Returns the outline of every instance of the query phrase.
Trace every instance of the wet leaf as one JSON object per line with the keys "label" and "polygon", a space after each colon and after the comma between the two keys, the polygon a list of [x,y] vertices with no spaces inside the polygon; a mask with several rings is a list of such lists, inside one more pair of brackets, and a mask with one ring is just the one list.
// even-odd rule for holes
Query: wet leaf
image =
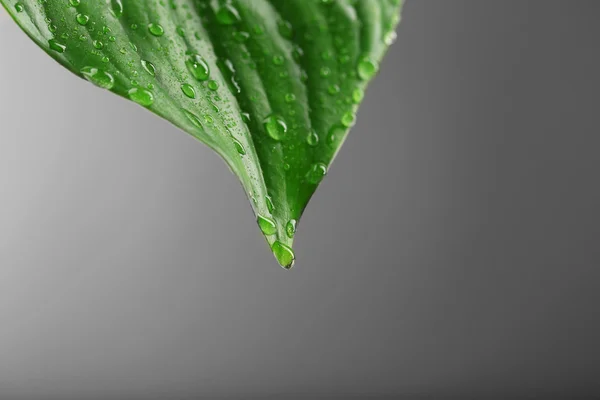
{"label": "wet leaf", "polygon": [[292,246],[298,222],[309,200],[323,179],[352,126],[367,83],[374,77],[387,47],[394,41],[402,0],[28,0],[0,0],[17,23],[42,49],[69,70],[99,87],[131,100],[168,120],[217,152],[239,178],[256,214],[256,221],[280,264],[286,268],[292,267],[295,257]]}

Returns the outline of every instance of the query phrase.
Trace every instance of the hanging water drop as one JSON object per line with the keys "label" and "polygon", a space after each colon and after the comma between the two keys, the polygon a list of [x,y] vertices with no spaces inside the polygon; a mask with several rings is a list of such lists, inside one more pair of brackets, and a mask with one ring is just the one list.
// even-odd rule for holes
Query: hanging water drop
{"label": "hanging water drop", "polygon": [[295,259],[295,255],[292,249],[288,246],[278,241],[275,241],[272,246],[272,250],[274,255],[278,262],[283,268],[288,269],[292,269]]}

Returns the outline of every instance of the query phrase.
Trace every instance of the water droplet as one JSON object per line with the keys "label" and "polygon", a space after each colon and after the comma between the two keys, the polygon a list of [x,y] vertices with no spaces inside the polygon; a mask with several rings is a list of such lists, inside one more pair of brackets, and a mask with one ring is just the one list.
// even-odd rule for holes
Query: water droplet
{"label": "water droplet", "polygon": [[295,234],[296,230],[297,221],[294,219],[292,219],[288,221],[286,225],[286,233],[289,238],[293,238]]}
{"label": "water droplet", "polygon": [[188,84],[182,84],[181,87],[182,92],[188,97],[192,99],[195,99],[196,95],[195,89],[190,85]]}
{"label": "water droplet", "polygon": [[155,23],[151,23],[148,25],[148,29],[151,34],[155,36],[159,37],[164,35],[164,28],[159,24]]}
{"label": "water droplet", "polygon": [[196,115],[191,112],[187,110],[184,109],[182,110],[188,119],[192,124],[198,128],[203,129],[203,128],[202,124],[200,120]]}
{"label": "water droplet", "polygon": [[352,94],[352,100],[355,104],[359,104],[362,100],[364,96],[364,91],[360,88],[358,88],[354,90]]}
{"label": "water droplet", "polygon": [[130,25],[130,27],[132,30],[136,30],[138,29],[138,25],[134,23]]}
{"label": "water droplet", "polygon": [[105,63],[108,63],[110,60],[111,59],[107,56],[103,56],[105,57],[102,57],[101,61]]}
{"label": "water droplet", "polygon": [[218,90],[219,86],[218,82],[214,80],[210,80],[207,85],[210,90],[214,91]]}
{"label": "water droplet", "polygon": [[346,131],[346,128],[342,126],[338,125],[335,125],[329,130],[327,138],[327,143],[332,146],[339,142],[344,136]]}
{"label": "water droplet", "polygon": [[278,262],[283,268],[288,269],[292,269],[295,259],[295,255],[292,249],[288,246],[278,241],[275,241],[272,246],[272,250],[274,255]]}
{"label": "water droplet", "polygon": [[141,88],[133,88],[128,91],[129,98],[135,102],[145,107],[151,106],[154,101],[154,97],[153,93],[145,89]]}
{"label": "water droplet", "polygon": [[367,58],[364,58],[359,61],[357,68],[357,72],[360,79],[365,80],[371,79],[378,71],[378,67],[377,63]]}
{"label": "water droplet", "polygon": [[80,5],[80,0],[69,0],[69,4],[74,7],[76,7]]}
{"label": "water droplet", "polygon": [[106,89],[113,89],[115,82],[114,77],[109,73],[103,70],[93,67],[88,66],[81,69],[80,71],[84,78],[91,82],[97,86]]}
{"label": "water droplet", "polygon": [[109,38],[108,38],[110,42],[114,42],[116,41],[116,37],[114,36],[109,36]]}
{"label": "water droplet", "polygon": [[122,0],[111,0],[112,13],[116,18],[120,18],[122,16],[123,12],[123,7]]}
{"label": "water droplet", "polygon": [[284,62],[284,58],[282,56],[279,55],[273,56],[273,60],[272,58],[273,64],[278,65],[282,65]]}
{"label": "water droplet", "polygon": [[78,23],[79,24],[85,26],[89,21],[89,16],[85,14],[80,13],[76,15],[76,20]]}
{"label": "water droplet", "polygon": [[265,203],[266,201],[267,208],[271,214],[273,212],[275,208],[271,197],[267,195],[265,198]]}
{"label": "water droplet", "polygon": [[104,47],[104,43],[98,40],[94,40],[93,42],[93,46],[97,49],[102,49]]}
{"label": "water droplet", "polygon": [[251,120],[250,114],[245,112],[241,114],[242,121],[246,123],[246,124],[250,122]]}
{"label": "water droplet", "polygon": [[205,81],[209,78],[210,74],[209,66],[206,62],[201,56],[197,55],[191,55],[186,62],[186,65],[191,74],[199,81]]}
{"label": "water droplet", "polygon": [[307,142],[309,146],[313,147],[317,146],[319,142],[319,138],[317,133],[313,130],[311,130],[308,135],[307,138]]}
{"label": "water droplet", "polygon": [[340,91],[340,87],[336,84],[331,84],[328,88],[328,93],[331,95],[335,95],[339,93]]}
{"label": "water droplet", "polygon": [[327,166],[323,163],[318,162],[318,163],[313,164],[309,170],[306,176],[308,182],[312,184],[318,184],[323,178],[326,175],[327,171]]}
{"label": "water droplet", "polygon": [[259,227],[263,233],[263,234],[268,235],[272,235],[276,233],[277,231],[276,225],[274,221],[272,219],[259,215],[257,219],[257,220]]}
{"label": "water droplet", "polygon": [[49,48],[59,53],[64,53],[66,49],[66,45],[63,44],[58,42],[54,39],[50,39],[48,42],[49,44]]}
{"label": "water droplet", "polygon": [[22,3],[16,3],[14,7],[15,7],[16,12],[18,12],[19,13],[24,11],[24,7]]}
{"label": "water droplet", "polygon": [[397,34],[395,31],[391,31],[387,33],[384,39],[385,44],[389,46],[393,44],[396,40],[397,38]]}
{"label": "water droplet", "polygon": [[284,138],[287,131],[287,126],[285,122],[281,117],[274,115],[269,115],[264,121],[264,125],[267,132],[270,137],[275,140],[279,141]]}
{"label": "water droplet", "polygon": [[329,67],[328,67],[325,66],[320,69],[320,73],[321,77],[326,77],[330,75],[331,71]]}
{"label": "water droplet", "polygon": [[220,7],[216,14],[216,18],[219,23],[223,25],[232,25],[238,23],[241,19],[238,10],[229,4],[225,4]]}
{"label": "water droplet", "polygon": [[246,152],[242,144],[238,140],[234,138],[233,141],[235,147],[237,152],[241,155],[245,155],[246,153]]}
{"label": "water droplet", "polygon": [[149,61],[145,60],[141,60],[141,63],[146,72],[152,76],[155,76],[156,72],[156,69],[154,65]]}
{"label": "water droplet", "polygon": [[250,34],[246,32],[242,31],[237,31],[233,32],[233,37],[237,42],[242,43],[248,40],[250,36]]}
{"label": "water droplet", "polygon": [[55,33],[57,30],[57,26],[52,24],[50,24],[49,23],[48,28],[51,33]]}
{"label": "water droplet", "polygon": [[346,54],[344,54],[340,56],[339,59],[340,64],[347,64],[350,60],[350,56]]}
{"label": "water droplet", "polygon": [[341,123],[346,127],[348,128],[353,126],[355,122],[355,115],[353,112],[349,111],[345,113],[344,114],[341,119]]}
{"label": "water droplet", "polygon": [[296,98],[295,94],[291,93],[287,93],[285,96],[285,99],[286,103],[293,103],[296,99]]}
{"label": "water droplet", "polygon": [[287,21],[282,20],[278,22],[278,29],[281,36],[287,39],[292,39],[293,35],[293,29],[291,23]]}

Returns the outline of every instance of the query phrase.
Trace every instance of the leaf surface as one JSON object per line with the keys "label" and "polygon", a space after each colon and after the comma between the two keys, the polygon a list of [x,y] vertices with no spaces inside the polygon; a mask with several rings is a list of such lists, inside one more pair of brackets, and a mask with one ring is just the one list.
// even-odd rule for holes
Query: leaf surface
{"label": "leaf surface", "polygon": [[295,258],[292,245],[298,222],[308,202],[325,175],[352,126],[367,83],[374,77],[387,47],[393,42],[403,0],[17,0],[0,0],[16,22],[41,48],[70,71],[100,87],[132,100],[169,121],[210,147],[222,157],[241,182],[254,210],[258,225],[281,266],[291,268]]}

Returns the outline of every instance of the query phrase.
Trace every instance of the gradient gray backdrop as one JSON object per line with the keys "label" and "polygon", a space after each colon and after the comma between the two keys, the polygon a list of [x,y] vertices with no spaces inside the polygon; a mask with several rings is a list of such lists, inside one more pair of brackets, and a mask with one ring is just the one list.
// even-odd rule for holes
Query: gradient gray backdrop
{"label": "gradient gray backdrop", "polygon": [[278,268],[259,232],[239,183],[215,154],[155,115],[73,77],[41,51],[0,11],[0,399],[33,400],[251,398],[340,398],[402,394],[409,398],[520,396],[538,398],[600,394],[600,109],[600,1],[408,0],[398,36],[367,95],[354,130],[304,216],[297,237],[298,262],[291,273]]}

